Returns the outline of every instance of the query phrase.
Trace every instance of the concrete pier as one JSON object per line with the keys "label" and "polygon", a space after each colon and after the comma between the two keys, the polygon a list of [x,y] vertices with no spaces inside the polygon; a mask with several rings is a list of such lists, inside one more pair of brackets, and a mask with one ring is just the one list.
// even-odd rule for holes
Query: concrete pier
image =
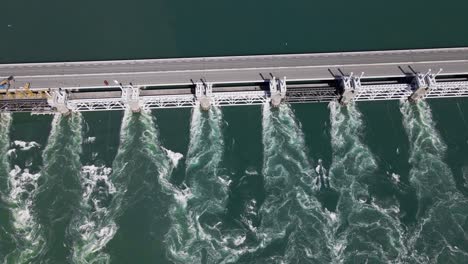
{"label": "concrete pier", "polygon": [[204,96],[200,98],[199,101],[201,109],[207,111],[210,109],[211,105],[211,98],[206,96]]}
{"label": "concrete pier", "polygon": [[280,106],[280,105],[282,101],[282,97],[278,94],[276,94],[271,96],[271,100],[270,102],[273,107],[276,107]]}
{"label": "concrete pier", "polygon": [[441,68],[438,73],[434,74],[433,74],[430,69],[426,74],[423,74],[419,73],[415,75],[414,80],[414,91],[408,99],[408,100],[413,102],[424,98],[429,93],[432,88],[436,88],[437,85],[436,76],[442,72]]}
{"label": "concrete pier", "polygon": [[47,101],[50,106],[58,112],[62,114],[69,114],[70,110],[67,106],[67,96],[68,98],[67,92],[63,90],[60,88],[55,88],[50,90],[51,95]]}

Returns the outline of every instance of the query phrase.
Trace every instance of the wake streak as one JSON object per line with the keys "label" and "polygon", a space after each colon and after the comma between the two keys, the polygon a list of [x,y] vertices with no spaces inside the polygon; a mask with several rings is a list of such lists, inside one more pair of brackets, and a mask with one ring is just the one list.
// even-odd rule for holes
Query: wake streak
{"label": "wake streak", "polygon": [[263,139],[264,153],[263,172],[267,196],[260,209],[261,224],[258,229],[258,234],[262,248],[267,248],[276,242],[280,241],[285,244],[284,252],[275,251],[273,255],[265,256],[264,262],[287,263],[330,262],[329,225],[330,218],[321,210],[321,205],[313,194],[314,182],[313,168],[305,151],[305,141],[300,126],[295,119],[294,114],[288,105],[282,105],[277,109],[271,109],[269,105],[263,105]]}
{"label": "wake streak", "polygon": [[79,210],[69,227],[70,236],[73,241],[72,261],[75,263],[109,263],[110,259],[109,255],[101,251],[116,233],[117,226],[107,207],[114,194],[117,190],[108,177],[111,172],[111,168],[90,166],[84,166],[81,171],[81,179],[83,191]]}
{"label": "wake streak", "polygon": [[219,108],[212,107],[207,113],[197,108],[193,110],[191,123],[189,148],[186,161],[186,177],[183,188],[169,187],[178,205],[170,211],[174,223],[166,238],[169,248],[170,258],[177,263],[218,263],[233,262],[245,249],[243,243],[245,239],[245,230],[232,230],[224,226],[224,217],[230,181],[227,176],[221,175],[220,168],[224,152],[224,142],[222,132],[222,114]]}
{"label": "wake streak", "polygon": [[[73,246],[72,259],[73,263],[110,263],[110,255],[101,251],[114,236],[117,231],[117,226],[115,219],[121,206],[123,195],[126,190],[126,182],[114,185],[115,178],[111,180],[112,169],[102,166],[87,165],[82,167],[81,172],[82,198],[79,209],[72,222],[69,228],[70,237],[73,241]],[[120,133],[121,137],[119,149],[116,160],[122,155],[122,151],[128,143],[128,137],[127,130],[133,114],[129,111],[126,111],[123,118]],[[118,171],[119,166],[115,166]]]}
{"label": "wake streak", "polygon": [[44,164],[42,169],[36,196],[35,202],[38,218],[41,224],[41,231],[44,235],[46,243],[41,250],[38,262],[49,262],[66,263],[70,251],[70,247],[66,239],[67,230],[73,215],[76,208],[79,208],[80,173],[81,165],[80,159],[82,138],[82,117],[79,113],[68,116],[64,116],[57,114],[53,120],[52,126],[47,145],[44,150],[43,157]]}
{"label": "wake streak", "polygon": [[[14,249],[14,247],[18,247],[14,242],[14,234],[9,234],[8,230],[13,226],[14,233],[16,233],[15,227],[17,222],[21,221],[20,216],[27,213],[29,208],[28,204],[23,203],[21,199],[15,199],[18,195],[19,191],[15,191],[15,186],[11,187],[11,178],[9,172],[10,169],[9,156],[12,152],[8,148],[10,141],[10,128],[12,120],[11,114],[7,113],[1,113],[0,116],[0,182],[0,211],[1,215],[5,216],[0,223],[0,237],[2,238],[0,241],[0,249],[4,252],[0,252],[0,258],[4,260],[4,263],[14,263],[18,257],[14,257],[11,255],[18,255],[21,253]],[[10,246],[14,252],[9,253],[5,250],[10,250]],[[24,213],[21,211],[27,211]]]}
{"label": "wake streak", "polygon": [[375,177],[378,167],[372,153],[361,141],[360,137],[362,133],[363,125],[361,115],[353,104],[341,107],[337,102],[333,102],[329,104],[330,110],[332,147],[333,151],[333,162],[330,169],[330,175],[332,186],[338,189],[340,193],[337,209],[340,221],[336,228],[336,235],[337,239],[335,247],[338,259],[343,262],[360,262],[372,261],[378,263],[384,263],[402,261],[406,253],[406,248],[403,241],[403,233],[398,218],[399,207],[397,203],[385,209],[378,205],[368,192],[367,182],[371,177]]}
{"label": "wake streak", "polygon": [[468,263],[468,240],[467,236],[468,230],[468,201],[457,191],[451,170],[444,161],[445,154],[447,147],[443,142],[435,127],[429,105],[422,100],[414,104],[402,103],[400,109],[403,116],[403,123],[410,142],[410,181],[416,189],[419,205],[417,217],[419,221],[418,225],[414,228],[409,244],[412,249],[413,255],[420,263]]}
{"label": "wake streak", "polygon": [[[120,133],[120,145],[111,169],[103,166],[99,167],[92,165],[82,167],[82,180],[83,192],[80,212],[71,226],[72,233],[71,237],[74,238],[73,259],[74,263],[109,263],[111,259],[109,254],[103,251],[106,246],[114,237],[118,230],[117,218],[126,212],[130,204],[139,198],[133,196],[147,195],[155,190],[143,190],[144,183],[140,181],[148,175],[157,174],[155,180],[166,177],[170,172],[172,168],[164,151],[159,145],[157,132],[150,112],[142,112],[134,115],[131,111],[126,111],[123,118]],[[130,191],[135,185],[140,191],[136,192]]]}

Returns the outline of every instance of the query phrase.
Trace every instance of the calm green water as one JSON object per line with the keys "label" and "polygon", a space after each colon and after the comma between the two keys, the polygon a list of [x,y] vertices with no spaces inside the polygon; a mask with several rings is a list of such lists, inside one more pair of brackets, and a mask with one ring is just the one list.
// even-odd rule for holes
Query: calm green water
{"label": "calm green water", "polygon": [[[8,263],[367,263],[468,263],[468,101],[464,99],[438,99],[411,105],[395,101],[363,103],[342,107],[332,104],[297,104],[271,109],[267,106],[253,106],[214,108],[205,113],[190,109],[159,110],[138,114],[107,112],[75,114],[70,117],[2,113],[0,123],[0,260]],[[20,0],[4,2],[0,26],[3,39],[0,43],[0,62],[11,62],[202,56],[464,46],[468,45],[466,1],[392,1],[362,1],[353,4],[343,1],[148,1],[48,1],[35,2]]]}
{"label": "calm green water", "polygon": [[363,0],[351,2],[343,0],[295,0],[291,1],[265,0],[199,0],[195,1],[181,0],[139,0],[135,1],[113,0],[92,0],[70,1],[48,0],[39,1],[17,0],[4,0],[2,4],[2,15],[0,19],[0,51],[0,62],[50,61],[179,57],[314,52],[365,50],[468,46],[468,19],[465,12],[468,8],[468,2],[461,0],[438,1],[434,0],[399,0],[387,1]]}

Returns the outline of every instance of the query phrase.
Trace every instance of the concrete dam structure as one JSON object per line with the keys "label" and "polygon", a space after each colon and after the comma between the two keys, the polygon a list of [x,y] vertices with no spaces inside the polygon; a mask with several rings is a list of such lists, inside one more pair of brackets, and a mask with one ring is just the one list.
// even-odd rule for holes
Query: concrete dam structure
{"label": "concrete dam structure", "polygon": [[274,107],[282,103],[326,102],[337,100],[344,104],[355,101],[406,99],[413,101],[425,98],[454,97],[468,97],[468,48],[449,48],[445,49],[430,49],[383,51],[305,54],[245,56],[165,59],[108,61],[1,64],[0,69],[1,89],[0,100],[0,112],[66,113],[80,111],[132,110],[164,108],[191,107],[199,106],[206,110],[211,106],[264,104],[270,102]]}

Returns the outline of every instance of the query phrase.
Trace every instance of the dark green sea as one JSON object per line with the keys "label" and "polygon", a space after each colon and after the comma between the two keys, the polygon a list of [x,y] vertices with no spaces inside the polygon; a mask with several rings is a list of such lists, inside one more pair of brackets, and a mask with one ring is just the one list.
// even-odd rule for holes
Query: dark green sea
{"label": "dark green sea", "polygon": [[[343,107],[335,103],[295,104],[272,109],[268,105],[213,108],[206,113],[196,109],[168,109],[136,114],[116,111],[60,115],[0,114],[0,261],[7,263],[440,263],[468,263],[468,99],[431,99],[413,104],[396,101],[357,103]],[[165,0],[107,1],[7,0],[1,5],[0,28],[0,63],[238,55],[444,47],[468,46],[468,2],[460,0],[428,1],[325,1]]]}

